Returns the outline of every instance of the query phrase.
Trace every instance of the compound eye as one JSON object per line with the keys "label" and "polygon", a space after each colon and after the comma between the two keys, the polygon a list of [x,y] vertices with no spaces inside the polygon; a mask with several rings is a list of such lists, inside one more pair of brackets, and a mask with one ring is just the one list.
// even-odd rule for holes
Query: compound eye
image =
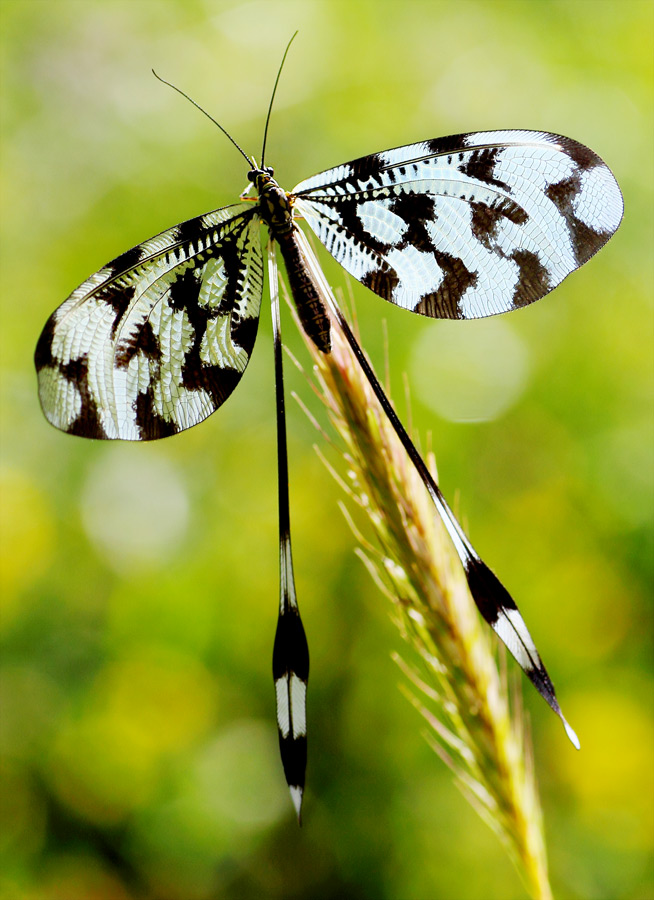
{"label": "compound eye", "polygon": [[274,175],[274,171],[273,167],[264,167],[264,172],[270,176],[272,177]]}
{"label": "compound eye", "polygon": [[251,169],[247,174],[247,177],[250,182],[255,183],[258,172],[259,171],[255,169]]}

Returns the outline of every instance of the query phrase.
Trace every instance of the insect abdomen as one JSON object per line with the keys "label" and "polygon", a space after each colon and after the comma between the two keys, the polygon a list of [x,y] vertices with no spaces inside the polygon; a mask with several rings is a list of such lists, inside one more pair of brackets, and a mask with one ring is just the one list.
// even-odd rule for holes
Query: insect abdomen
{"label": "insect abdomen", "polygon": [[326,354],[331,351],[330,325],[328,315],[313,278],[307,266],[298,243],[296,233],[296,225],[288,231],[276,236],[285,265],[291,291],[303,329],[319,349]]}

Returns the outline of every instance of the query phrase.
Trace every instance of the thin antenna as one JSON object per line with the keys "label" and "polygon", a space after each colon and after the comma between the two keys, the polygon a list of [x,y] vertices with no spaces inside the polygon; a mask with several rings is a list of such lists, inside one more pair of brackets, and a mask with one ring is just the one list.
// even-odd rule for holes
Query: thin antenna
{"label": "thin antenna", "polygon": [[256,167],[253,159],[249,158],[235,140],[219,122],[215,119],[194,100],[180,89],[160,76],[152,69],[154,76],[161,82],[172,88],[186,99],[199,110],[219,128],[227,137],[238,150],[248,163],[249,167]]}
{"label": "thin antenna", "polygon": [[298,32],[297,30],[291,38],[288,43],[281,61],[275,82],[269,106],[265,125],[262,149],[261,158],[261,168],[263,169],[268,128],[273,104],[277,87],[285,60],[291,45]]}

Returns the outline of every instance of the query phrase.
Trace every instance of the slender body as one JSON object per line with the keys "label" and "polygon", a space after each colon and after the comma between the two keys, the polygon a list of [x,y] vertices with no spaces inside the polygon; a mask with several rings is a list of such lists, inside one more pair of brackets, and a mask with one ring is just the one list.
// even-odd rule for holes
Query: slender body
{"label": "slender body", "polygon": [[263,169],[253,169],[248,174],[248,178],[254,185],[259,195],[261,219],[267,224],[271,234],[277,242],[285,265],[291,291],[302,326],[319,350],[326,353],[330,351],[330,325],[328,315],[320,296],[320,291],[314,277],[307,264],[306,256],[299,242],[299,231],[293,220],[292,206],[288,195],[273,178],[273,169],[269,167]]}

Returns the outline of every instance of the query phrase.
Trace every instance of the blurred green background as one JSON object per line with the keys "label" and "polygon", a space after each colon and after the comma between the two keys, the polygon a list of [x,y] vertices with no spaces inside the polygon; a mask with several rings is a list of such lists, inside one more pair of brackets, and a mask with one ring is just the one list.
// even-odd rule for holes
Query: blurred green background
{"label": "blurred green background", "polygon": [[[400,674],[389,655],[402,647],[386,605],[353,553],[354,541],[336,505],[341,493],[312,450],[319,437],[295,403],[289,402],[292,517],[297,585],[312,654],[308,783],[303,829],[298,831],[278,760],[270,661],[277,606],[275,443],[270,323],[265,302],[258,346],[240,388],[219,413],[192,431],[149,445],[105,444],[72,438],[47,426],[38,405],[31,354],[46,318],[84,278],[120,252],[169,226],[232,201],[246,184],[243,161],[211,123],[150,75],[150,67],[188,92],[223,123],[248,152],[258,154],[267,103],[284,45],[300,29],[283,75],[270,130],[268,160],[284,187],[355,156],[439,135],[499,127],[558,131],[588,144],[610,164],[625,194],[626,216],[620,231],[600,255],[541,303],[508,317],[473,323],[435,323],[407,315],[353,284],[362,340],[381,371],[387,320],[393,393],[405,416],[403,372],[410,376],[414,428],[432,435],[444,491],[459,507],[474,543],[517,598],[583,746],[577,754],[543,701],[526,688],[555,892],[559,898],[653,898],[652,588],[652,2],[618,2],[187,2],[6,2],[0,3],[2,34],[2,743],[2,896],[10,900],[213,900],[217,898],[358,898],[408,900],[523,897],[523,887],[496,839],[460,796],[420,734],[421,722],[397,689]],[[320,412],[302,376],[287,365],[287,385]],[[286,314],[285,341],[306,365],[301,338]],[[326,273],[335,286],[347,286],[346,275],[322,253]]]}

